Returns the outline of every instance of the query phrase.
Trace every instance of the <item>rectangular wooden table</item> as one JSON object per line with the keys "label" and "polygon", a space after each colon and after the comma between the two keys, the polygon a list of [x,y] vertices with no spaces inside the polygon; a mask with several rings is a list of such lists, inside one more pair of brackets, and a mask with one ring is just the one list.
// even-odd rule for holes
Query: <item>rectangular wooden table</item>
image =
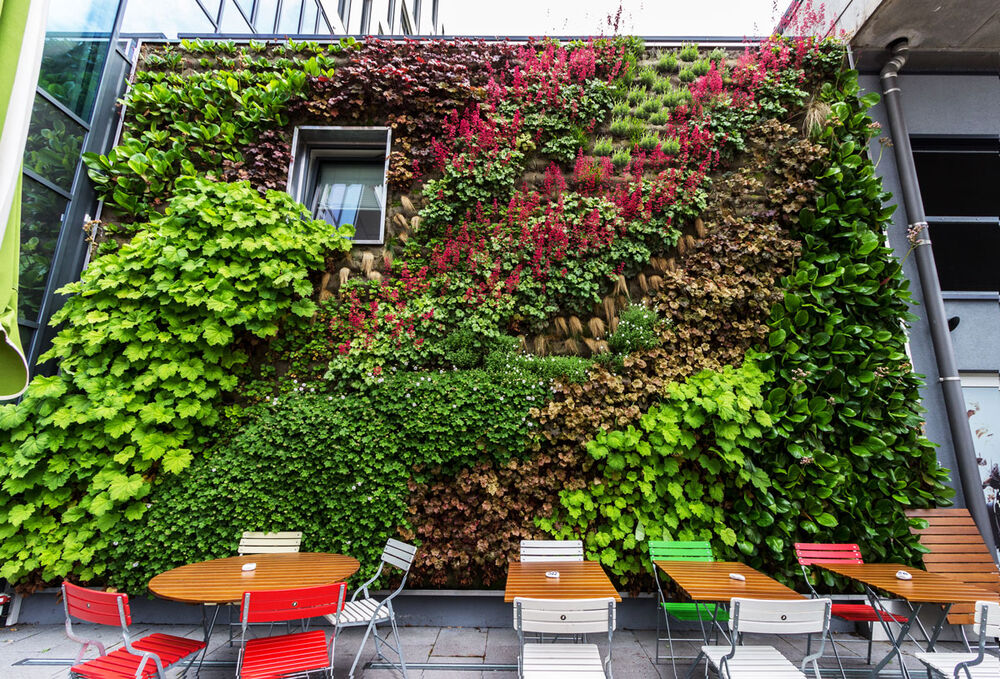
{"label": "rectangular wooden table", "polygon": [[[770,577],[740,562],[712,562],[657,560],[653,563],[677,584],[680,589],[694,602],[726,604],[734,597],[761,599],[794,600],[804,598],[803,594],[798,593]],[[712,618],[707,629],[702,625],[701,629],[704,642],[709,645],[713,627],[728,639],[728,635],[718,619],[719,606],[712,610]],[[742,574],[746,579],[741,581],[730,577],[730,573]],[[699,616],[700,625],[703,619]]]}
{"label": "rectangular wooden table", "polygon": [[[674,581],[687,596],[696,602],[728,602],[733,597],[764,599],[791,600],[805,598],[802,594],[798,593],[770,577],[740,562],[714,562],[670,561],[654,561],[656,566]],[[730,572],[745,576],[745,581],[736,580],[729,577]]]}
{"label": "rectangular wooden table", "polygon": [[[998,600],[997,593],[977,588],[947,576],[900,564],[877,564],[873,563],[851,564],[815,564],[826,570],[852,579],[863,584],[870,602],[875,609],[888,613],[877,592],[882,591],[903,599],[912,604],[916,604],[907,622],[901,624],[899,633],[894,637],[886,620],[880,621],[892,645],[892,650],[873,668],[872,677],[877,678],[880,671],[900,652],[899,645],[903,641],[914,621],[923,626],[917,619],[920,610],[925,604],[940,605],[942,609],[939,619],[929,635],[924,630],[928,643],[927,651],[932,651],[952,605]],[[912,580],[898,579],[895,574],[901,570],[912,574]],[[901,663],[903,675],[908,677],[909,673]]]}
{"label": "rectangular wooden table", "polygon": [[[621,598],[600,564],[596,561],[522,562],[513,560],[509,564],[504,598],[505,602],[513,602],[515,597],[547,599],[581,599],[611,597],[617,602],[621,602]],[[549,578],[544,574],[548,571],[559,571],[559,578]]]}

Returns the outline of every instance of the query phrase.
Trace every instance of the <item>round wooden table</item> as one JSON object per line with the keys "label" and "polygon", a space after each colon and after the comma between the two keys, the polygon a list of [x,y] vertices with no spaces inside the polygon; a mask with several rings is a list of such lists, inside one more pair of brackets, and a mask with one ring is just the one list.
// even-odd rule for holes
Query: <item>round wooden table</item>
{"label": "round wooden table", "polygon": [[[279,553],[250,555],[225,558],[185,565],[160,574],[151,579],[148,586],[152,594],[165,599],[194,604],[222,604],[239,603],[244,592],[305,587],[336,583],[347,579],[359,569],[359,562],[351,556],[325,553]],[[252,562],[257,564],[255,571],[242,571],[242,565]]]}

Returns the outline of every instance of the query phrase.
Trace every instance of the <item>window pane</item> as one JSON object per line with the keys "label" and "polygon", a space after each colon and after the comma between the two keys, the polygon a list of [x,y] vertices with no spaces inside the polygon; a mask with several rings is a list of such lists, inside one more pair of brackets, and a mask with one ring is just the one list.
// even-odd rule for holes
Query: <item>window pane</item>
{"label": "window pane", "polygon": [[286,34],[294,34],[298,32],[299,18],[302,4],[302,0],[283,0],[279,20],[277,33]]}
{"label": "window pane", "polygon": [[[122,34],[161,33],[170,39],[176,38],[179,33],[215,33],[214,16],[210,19],[195,0],[128,0],[122,27]],[[219,2],[205,2],[207,8],[218,8]]]}
{"label": "window pane", "polygon": [[1000,291],[1000,269],[996,264],[1000,256],[1000,226],[997,222],[951,223],[933,221],[930,226],[930,237],[941,288],[946,291]]}
{"label": "window pane", "polygon": [[304,0],[303,8],[304,14],[302,22],[301,33],[306,34],[314,34],[316,31],[316,20],[318,10],[316,0]]}
{"label": "window pane", "polygon": [[385,200],[384,173],[384,162],[346,162],[325,162],[320,164],[311,208],[316,217],[336,226],[350,224],[355,227],[354,241],[381,241],[382,221],[382,210]]}
{"label": "window pane", "polygon": [[30,121],[24,159],[24,166],[69,192],[70,191],[84,136],[84,129],[68,116],[42,97],[36,95]]}
{"label": "window pane", "polygon": [[257,17],[255,23],[256,32],[267,34],[275,33],[275,23],[277,8],[277,0],[258,0]]}
{"label": "window pane", "polygon": [[235,4],[232,0],[227,0],[224,7],[220,29],[220,33],[239,34],[245,34],[253,32]]}
{"label": "window pane", "polygon": [[19,282],[19,315],[26,320],[36,321],[44,294],[45,286],[60,229],[66,202],[61,196],[25,175],[22,187],[22,210]]}
{"label": "window pane", "polygon": [[118,8],[118,0],[52,0],[48,17],[39,84],[48,92],[84,120],[89,119],[96,95]]}

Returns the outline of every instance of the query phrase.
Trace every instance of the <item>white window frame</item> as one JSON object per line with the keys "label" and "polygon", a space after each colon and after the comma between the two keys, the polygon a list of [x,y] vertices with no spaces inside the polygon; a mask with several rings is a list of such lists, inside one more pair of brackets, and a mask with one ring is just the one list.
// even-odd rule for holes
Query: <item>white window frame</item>
{"label": "white window frame", "polygon": [[293,131],[291,159],[286,190],[294,199],[312,209],[315,175],[320,161],[333,158],[353,159],[352,151],[368,154],[374,151],[384,154],[383,183],[385,194],[381,207],[380,226],[378,238],[373,240],[351,240],[356,245],[380,245],[385,243],[387,205],[389,196],[387,178],[391,148],[391,128],[367,126],[297,126]]}

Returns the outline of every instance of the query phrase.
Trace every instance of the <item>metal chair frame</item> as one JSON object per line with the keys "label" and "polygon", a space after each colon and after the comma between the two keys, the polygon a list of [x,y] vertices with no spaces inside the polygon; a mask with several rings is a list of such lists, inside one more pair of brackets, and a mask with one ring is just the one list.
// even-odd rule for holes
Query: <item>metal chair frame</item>
{"label": "metal chair frame", "polygon": [[[392,602],[404,589],[416,552],[416,547],[391,538],[387,541],[375,574],[355,591],[350,599],[352,603],[358,601],[359,594],[363,596],[362,600],[373,600],[368,589],[380,576],[387,564],[402,571],[403,577],[398,587],[376,605],[369,620],[356,622],[342,621],[340,612],[336,617],[326,616],[333,624],[337,633],[341,628],[367,626],[348,676],[353,679],[368,637],[372,635],[375,645],[376,653],[381,660],[401,672],[405,679],[409,678],[399,636],[398,629]],[[387,638],[379,635],[377,628],[378,622],[386,622],[390,624],[394,643]],[[384,647],[392,650],[398,658],[398,663],[391,662],[383,653]],[[338,634],[335,634],[334,643]]]}
{"label": "metal chair frame", "polygon": [[[743,645],[744,633],[789,634],[819,634],[821,640],[819,650],[815,653],[808,653],[799,664],[799,669],[804,675],[810,662],[816,679],[821,679],[818,661],[822,656],[829,629],[832,605],[832,599],[811,599],[799,601],[775,600],[762,600],[733,598],[730,603],[731,650],[721,658],[717,668],[719,679],[734,679],[729,664],[736,656],[740,648],[754,648]],[[806,603],[812,603],[825,602],[820,628],[808,628],[803,631],[800,626],[807,625],[811,621],[793,620],[786,620],[787,612]],[[690,679],[702,658],[709,658],[704,647],[685,678]],[[754,619],[747,620],[748,615],[743,615],[746,609],[756,615]],[[778,617],[772,617],[775,611],[787,611]],[[771,649],[780,655],[778,651],[772,647],[757,647]],[[759,666],[755,671],[762,672]],[[817,621],[813,620],[811,624],[815,625]]]}
{"label": "metal chair frame", "polygon": [[[703,541],[649,541],[651,560],[673,560],[715,562],[710,543]],[[691,660],[697,656],[675,656],[672,633],[670,627],[670,617],[665,596],[659,574],[659,569],[653,564],[653,572],[659,596],[654,664],[659,664],[668,657],[659,655],[660,641],[666,641],[669,648],[669,657],[675,677],[677,676],[676,660]],[[726,621],[717,619],[721,604],[702,604],[694,601],[695,612],[702,634],[701,639],[687,638],[678,638],[677,641],[703,641],[707,643],[714,632],[716,640],[722,631],[719,623]],[[670,558],[657,558],[655,551],[665,543],[688,554],[677,554],[671,551]],[[661,614],[667,637],[660,637]],[[705,620],[709,621],[709,627],[706,631]]]}
{"label": "metal chair frame", "polygon": [[[975,604],[975,617],[979,632],[977,633],[979,638],[976,650],[976,657],[959,663],[955,666],[953,675],[954,679],[973,679],[971,668],[982,664],[986,658],[986,641],[991,632],[995,638],[1000,638],[1000,619],[993,621],[988,620],[991,607],[996,607],[995,603],[981,601]],[[935,672],[944,676],[938,668],[932,666],[926,657],[933,656],[934,652],[916,655],[928,668],[928,676]]]}
{"label": "metal chair frame", "polygon": [[[131,620],[125,608],[127,604],[127,595],[122,593],[110,593],[100,593],[115,596],[118,612],[119,622],[121,629],[124,650],[140,659],[135,672],[136,677],[142,677],[146,667],[151,661],[156,668],[157,678],[166,679],[166,668],[176,663],[170,663],[165,667],[161,659],[156,653],[135,648],[128,627]],[[81,644],[81,648],[74,661],[74,665],[82,662],[88,648],[92,646],[96,648],[99,658],[108,655],[104,644],[97,640],[81,638],[74,633],[72,622],[72,617],[80,617],[70,614],[70,599],[74,597],[67,588],[65,581],[61,587],[62,591],[65,616],[65,628],[67,637],[71,640]],[[185,672],[189,669],[198,653],[200,648],[176,661],[180,662],[185,657],[190,657]],[[70,676],[82,676],[70,670]]]}
{"label": "metal chair frame", "polygon": [[[253,625],[271,624],[275,621],[290,623],[295,620],[300,621],[304,632],[307,627],[307,623],[311,618],[327,615],[331,608],[339,614],[345,604],[346,590],[346,583],[341,582],[328,585],[280,590],[244,592],[240,606],[240,648],[237,660],[236,675],[237,679],[241,676],[246,658],[247,643],[255,640],[248,638],[248,628]],[[305,670],[293,670],[288,674],[274,675],[283,676],[307,675],[325,669],[329,679],[334,678],[334,667],[336,631],[327,643],[327,668],[316,668]],[[254,610],[253,603],[261,597],[269,598],[270,614],[275,620],[250,622],[251,615],[261,615]],[[260,638],[276,642],[297,636],[297,633]],[[325,596],[317,601],[318,594],[328,594],[333,590],[338,590],[337,600],[331,601]],[[274,597],[286,596],[288,600],[280,609],[274,602]],[[306,599],[305,605],[300,607],[300,600]]]}

